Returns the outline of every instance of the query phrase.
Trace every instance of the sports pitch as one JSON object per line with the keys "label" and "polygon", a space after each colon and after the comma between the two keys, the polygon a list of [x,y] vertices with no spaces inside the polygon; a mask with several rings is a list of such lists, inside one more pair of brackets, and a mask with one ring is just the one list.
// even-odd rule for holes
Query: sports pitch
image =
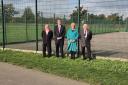
{"label": "sports pitch", "polygon": [[[30,23],[26,25],[25,23],[6,23],[5,28],[5,37],[6,43],[20,42],[27,41],[36,40],[36,27],[34,23]],[[101,34],[115,32],[125,31],[125,27],[123,24],[122,26],[118,25],[117,26],[112,24],[91,24],[90,27],[94,35],[95,34]],[[44,24],[38,24],[38,39],[41,39],[41,32],[43,28]],[[3,36],[2,31],[2,25],[0,25],[0,43],[2,43],[2,34]],[[50,24],[51,29],[54,29],[54,24]],[[67,30],[70,26],[70,24],[66,24],[66,28]],[[82,29],[82,26],[81,27]]]}
{"label": "sports pitch", "polygon": [[[112,32],[114,33],[109,33],[103,34],[93,35],[92,42],[91,41],[92,45],[92,50],[94,54],[95,52],[97,56],[111,57],[124,58],[128,58],[128,33],[126,32]],[[34,42],[27,42],[25,43],[16,44],[12,44],[5,46],[8,48],[22,49],[31,50],[35,50],[36,48],[36,43]],[[52,44],[52,49],[55,53],[55,43],[53,39]],[[41,52],[42,48],[42,41],[39,41],[39,49]],[[64,50],[66,53],[66,47],[67,43],[65,42]]]}

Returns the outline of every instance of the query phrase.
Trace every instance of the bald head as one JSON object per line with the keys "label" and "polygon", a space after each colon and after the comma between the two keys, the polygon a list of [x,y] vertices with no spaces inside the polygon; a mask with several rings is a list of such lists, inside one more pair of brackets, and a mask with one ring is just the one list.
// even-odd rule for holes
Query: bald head
{"label": "bald head", "polygon": [[84,24],[83,27],[84,30],[88,30],[89,28],[88,24]]}

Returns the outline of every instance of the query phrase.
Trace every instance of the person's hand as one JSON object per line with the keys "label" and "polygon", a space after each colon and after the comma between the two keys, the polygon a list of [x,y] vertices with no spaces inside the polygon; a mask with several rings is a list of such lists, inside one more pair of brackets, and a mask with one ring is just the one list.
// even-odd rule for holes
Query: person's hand
{"label": "person's hand", "polygon": [[73,43],[74,42],[76,41],[74,40],[69,40],[69,42]]}
{"label": "person's hand", "polygon": [[57,37],[57,41],[58,40],[62,39],[62,37]]}
{"label": "person's hand", "polygon": [[72,40],[72,42],[75,42],[75,40]]}
{"label": "person's hand", "polygon": [[87,38],[87,36],[84,37]]}

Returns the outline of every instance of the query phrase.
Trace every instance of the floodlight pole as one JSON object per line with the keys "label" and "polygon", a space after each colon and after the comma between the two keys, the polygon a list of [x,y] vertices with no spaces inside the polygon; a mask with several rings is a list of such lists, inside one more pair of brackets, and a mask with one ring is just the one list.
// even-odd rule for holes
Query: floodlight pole
{"label": "floodlight pole", "polygon": [[[80,0],[78,0],[78,32],[80,35]],[[78,39],[78,58],[80,56],[80,52],[79,43],[79,37]]]}
{"label": "floodlight pole", "polygon": [[2,22],[3,34],[3,51],[5,48],[5,22],[4,11],[4,7],[3,0],[1,0],[2,10]]}
{"label": "floodlight pole", "polygon": [[35,7],[36,19],[36,51],[38,51],[38,9],[37,4],[37,0],[35,0]]}

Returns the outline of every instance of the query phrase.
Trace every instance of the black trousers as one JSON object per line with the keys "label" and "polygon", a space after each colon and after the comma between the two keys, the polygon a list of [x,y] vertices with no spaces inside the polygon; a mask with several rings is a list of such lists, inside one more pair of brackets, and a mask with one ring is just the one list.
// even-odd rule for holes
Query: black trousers
{"label": "black trousers", "polygon": [[[91,46],[90,42],[87,42],[85,46],[81,47],[82,49],[82,54],[84,59],[88,58],[91,59]],[[87,58],[85,55],[85,47],[87,50]]]}
{"label": "black trousers", "polygon": [[61,53],[61,57],[64,57],[63,50],[64,43],[64,39],[59,39],[61,40],[56,40],[55,45],[56,43],[56,56],[59,57],[59,51]]}
{"label": "black trousers", "polygon": [[51,57],[51,51],[52,53],[51,47],[51,43],[46,43],[44,44],[43,45],[43,56],[46,57],[46,50],[47,48],[48,56],[49,57]]}

